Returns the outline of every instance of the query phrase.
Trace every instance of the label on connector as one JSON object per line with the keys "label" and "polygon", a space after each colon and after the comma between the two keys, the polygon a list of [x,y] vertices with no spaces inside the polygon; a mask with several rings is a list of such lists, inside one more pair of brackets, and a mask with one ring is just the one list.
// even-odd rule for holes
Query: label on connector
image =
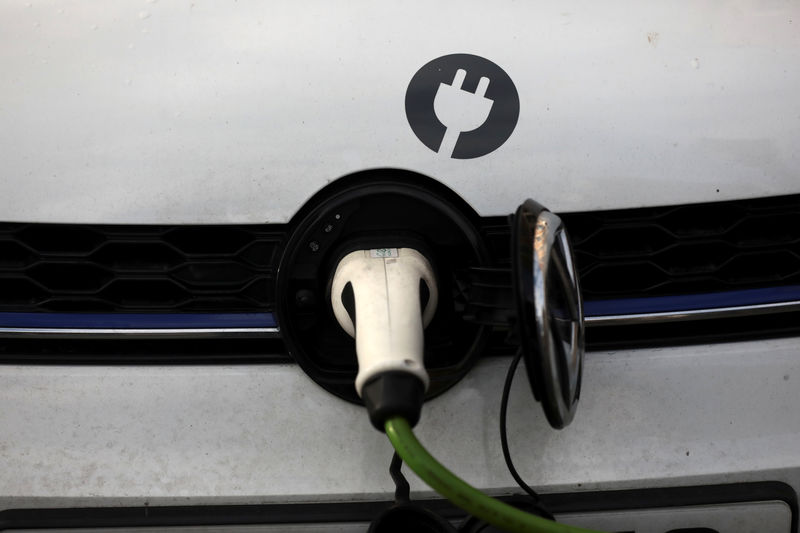
{"label": "label on connector", "polygon": [[399,252],[397,248],[382,248],[378,249],[370,249],[370,258],[395,258],[399,257]]}
{"label": "label on connector", "polygon": [[519,95],[513,82],[506,72],[496,64],[482,57],[468,54],[452,54],[435,59],[420,68],[410,81],[406,94],[405,107],[407,118],[412,130],[422,143],[442,156],[457,159],[469,159],[483,156],[497,149],[509,138],[516,126],[520,109]]}

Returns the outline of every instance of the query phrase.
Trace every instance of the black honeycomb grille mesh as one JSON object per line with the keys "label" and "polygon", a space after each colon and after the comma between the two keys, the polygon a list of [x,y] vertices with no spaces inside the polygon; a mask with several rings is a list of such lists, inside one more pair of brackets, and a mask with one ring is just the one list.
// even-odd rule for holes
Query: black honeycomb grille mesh
{"label": "black honeycomb grille mesh", "polygon": [[2,223],[0,227],[0,311],[99,312],[249,312],[270,311],[274,297],[274,264],[284,232],[282,226],[115,226]]}
{"label": "black honeycomb grille mesh", "polygon": [[[573,243],[584,298],[590,300],[691,294],[800,284],[800,194],[780,197],[690,205],[561,214]],[[494,253],[501,263],[508,263],[509,226],[505,218],[486,219],[485,230]]]}
{"label": "black honeycomb grille mesh", "polygon": [[798,284],[800,280],[800,194],[777,198],[658,208],[648,208],[565,215],[564,219],[574,243],[583,292],[587,299],[687,294]]}

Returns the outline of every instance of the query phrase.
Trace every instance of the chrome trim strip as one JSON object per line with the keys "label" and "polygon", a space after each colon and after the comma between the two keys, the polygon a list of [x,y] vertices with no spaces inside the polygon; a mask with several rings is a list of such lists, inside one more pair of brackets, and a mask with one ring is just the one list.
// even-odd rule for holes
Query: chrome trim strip
{"label": "chrome trim strip", "polygon": [[738,316],[797,311],[800,310],[800,301],[789,301],[755,305],[716,308],[695,310],[619,315],[593,316],[585,316],[586,326],[610,326],[625,325],[648,324],[721,318],[730,318]]}
{"label": "chrome trim strip", "polygon": [[17,337],[79,338],[202,338],[272,338],[280,336],[280,329],[276,327],[258,328],[160,328],[138,329],[116,328],[22,328],[0,327],[0,338]]}
{"label": "chrome trim strip", "polygon": [[[280,327],[257,328],[177,328],[173,329],[163,328],[139,329],[117,328],[28,328],[0,327],[0,338],[19,337],[82,338],[217,338],[271,338],[280,337]],[[790,301],[765,304],[696,310],[618,315],[584,316],[587,327],[647,324],[734,317],[748,315],[800,311],[800,301]]]}

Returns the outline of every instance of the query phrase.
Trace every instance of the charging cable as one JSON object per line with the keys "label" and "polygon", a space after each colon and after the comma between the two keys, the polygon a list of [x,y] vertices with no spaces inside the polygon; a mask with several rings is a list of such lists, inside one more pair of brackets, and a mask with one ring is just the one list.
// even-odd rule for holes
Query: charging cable
{"label": "charging cable", "polygon": [[487,495],[460,479],[429,454],[416,438],[406,420],[398,417],[387,420],[385,426],[385,431],[394,448],[406,464],[424,481],[433,489],[456,505],[471,514],[505,531],[516,533],[599,533],[595,531],[559,523],[525,512]]}
{"label": "charging cable", "polygon": [[331,302],[335,317],[344,330],[355,338],[359,368],[355,383],[356,390],[364,401],[373,426],[386,433],[398,454],[421,479],[456,505],[475,516],[506,531],[536,533],[596,533],[589,530],[560,524],[517,509],[477,490],[456,476],[432,457],[417,440],[411,429],[419,419],[429,379],[423,363],[424,329],[433,318],[438,298],[437,286],[432,266],[421,252],[410,248],[358,249],[344,256],[336,267],[331,286]]}

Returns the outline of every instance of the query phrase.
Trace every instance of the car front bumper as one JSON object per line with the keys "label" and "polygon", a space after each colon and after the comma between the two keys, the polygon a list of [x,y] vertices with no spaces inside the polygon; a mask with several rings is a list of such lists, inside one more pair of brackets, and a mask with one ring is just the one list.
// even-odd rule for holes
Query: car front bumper
{"label": "car front bumper", "polygon": [[[150,505],[257,504],[280,502],[336,502],[392,498],[393,485],[387,471],[392,451],[388,440],[372,428],[363,409],[330,396],[293,365],[191,366],[3,366],[0,370],[0,509]],[[587,353],[581,404],[572,426],[558,432],[549,428],[524,379],[516,379],[510,402],[509,421],[510,446],[517,468],[529,483],[544,493],[770,481],[780,481],[800,490],[800,403],[798,338],[736,343]],[[484,359],[452,390],[425,405],[416,433],[429,450],[468,482],[498,495],[515,490],[502,458],[498,429],[500,391],[509,360],[503,358]],[[434,494],[409,472],[415,497],[430,497]]]}

